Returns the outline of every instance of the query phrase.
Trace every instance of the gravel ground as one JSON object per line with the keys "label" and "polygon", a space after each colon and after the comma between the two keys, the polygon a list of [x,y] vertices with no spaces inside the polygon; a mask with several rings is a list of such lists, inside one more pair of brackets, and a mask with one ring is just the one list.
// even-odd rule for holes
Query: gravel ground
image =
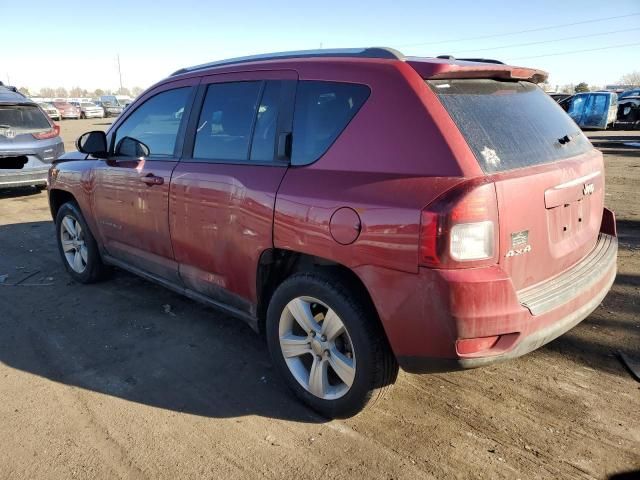
{"label": "gravel ground", "polygon": [[[640,360],[640,149],[625,144],[639,142],[638,132],[599,132],[590,136],[606,153],[608,205],[618,213],[620,240],[619,273],[612,292],[591,316],[566,335],[524,358],[484,369],[448,374],[417,376],[402,373],[390,395],[370,411],[347,421],[326,421],[295,401],[273,372],[263,340],[238,321],[121,271],[107,282],[90,286],[75,285],[64,272],[56,250],[46,194],[26,189],[0,192],[0,275],[9,274],[0,291],[0,478],[22,479],[85,478],[377,478],[598,479],[633,470],[640,476],[640,387],[615,355],[618,350]],[[61,122],[68,151],[79,132],[108,126],[107,119]]]}

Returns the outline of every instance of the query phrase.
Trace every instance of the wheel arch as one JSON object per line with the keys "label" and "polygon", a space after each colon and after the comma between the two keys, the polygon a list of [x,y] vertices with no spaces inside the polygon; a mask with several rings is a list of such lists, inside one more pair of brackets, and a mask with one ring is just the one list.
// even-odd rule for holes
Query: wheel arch
{"label": "wheel arch", "polygon": [[77,204],[78,202],[74,195],[72,193],[65,190],[57,189],[51,189],[49,192],[49,202],[50,210],[52,217],[55,223],[57,214],[59,210],[62,205],[71,201]]}
{"label": "wheel arch", "polygon": [[288,278],[297,273],[308,272],[316,272],[337,277],[348,287],[363,300],[366,308],[370,310],[374,319],[384,331],[383,327],[376,308],[368,289],[364,283],[354,271],[346,266],[326,258],[285,249],[274,248],[263,252],[258,263],[258,269],[256,277],[257,308],[258,326],[262,334],[264,330],[267,310],[270,300],[278,286]]}

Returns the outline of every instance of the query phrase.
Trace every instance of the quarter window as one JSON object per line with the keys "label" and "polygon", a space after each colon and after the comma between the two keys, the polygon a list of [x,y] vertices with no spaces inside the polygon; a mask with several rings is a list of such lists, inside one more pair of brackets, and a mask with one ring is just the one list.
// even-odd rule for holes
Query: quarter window
{"label": "quarter window", "polygon": [[293,125],[292,164],[297,165],[303,165],[311,163],[323,155],[330,146],[342,132],[369,96],[370,92],[369,87],[359,84],[313,81],[299,81],[297,89]]}
{"label": "quarter window", "polygon": [[184,87],[159,93],[146,101],[129,116],[118,129],[115,136],[115,156],[139,156],[141,152],[147,153],[149,158],[169,158],[173,157],[183,112],[189,97],[190,87]]}

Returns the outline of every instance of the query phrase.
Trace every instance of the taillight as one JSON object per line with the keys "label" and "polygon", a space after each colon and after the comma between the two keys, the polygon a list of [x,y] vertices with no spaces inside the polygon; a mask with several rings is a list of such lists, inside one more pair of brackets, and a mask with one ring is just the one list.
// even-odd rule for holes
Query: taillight
{"label": "taillight", "polygon": [[422,211],[420,238],[420,265],[436,268],[464,268],[496,263],[498,247],[498,220],[497,201],[494,184],[471,181],[454,188],[435,201]]}
{"label": "taillight", "polygon": [[53,138],[58,136],[60,132],[60,128],[58,124],[53,124],[50,130],[48,130],[41,132],[37,133],[33,133],[32,136],[36,139],[42,140],[47,139]]}

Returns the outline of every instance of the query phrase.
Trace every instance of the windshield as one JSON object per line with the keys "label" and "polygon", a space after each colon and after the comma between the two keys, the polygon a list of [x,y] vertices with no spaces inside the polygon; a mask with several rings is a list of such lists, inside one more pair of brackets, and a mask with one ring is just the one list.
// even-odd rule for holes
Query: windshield
{"label": "windshield", "polygon": [[80,105],[83,107],[95,107],[96,105],[92,103],[84,102]]}
{"label": "windshield", "polygon": [[107,106],[117,106],[119,105],[116,98],[114,97],[102,97],[102,103]]}
{"label": "windshield", "polygon": [[593,148],[574,121],[542,89],[529,82],[511,82],[483,79],[461,79],[428,81],[429,86],[438,96],[463,135],[485,173],[492,173],[556,161],[584,153]]}
{"label": "windshield", "polygon": [[41,110],[37,106],[27,105],[0,105],[0,130],[13,129],[20,133],[47,130],[51,129],[51,125]]}

